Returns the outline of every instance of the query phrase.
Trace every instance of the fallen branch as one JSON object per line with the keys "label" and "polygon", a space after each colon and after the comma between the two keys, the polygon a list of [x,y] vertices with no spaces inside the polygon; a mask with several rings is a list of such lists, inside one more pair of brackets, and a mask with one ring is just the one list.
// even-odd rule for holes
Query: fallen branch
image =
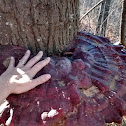
{"label": "fallen branch", "polygon": [[81,17],[79,21],[81,22],[82,19],[87,15],[95,8],[105,0],[102,0],[100,1],[95,5],[87,12]]}

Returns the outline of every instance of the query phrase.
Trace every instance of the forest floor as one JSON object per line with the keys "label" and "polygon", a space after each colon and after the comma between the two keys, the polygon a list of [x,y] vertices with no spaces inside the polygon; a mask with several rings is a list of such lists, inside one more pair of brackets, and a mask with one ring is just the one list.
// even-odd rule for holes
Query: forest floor
{"label": "forest floor", "polygon": [[[122,5],[121,0],[112,0],[110,8],[109,15],[107,18],[107,26],[106,33],[105,37],[109,38],[112,43],[114,43],[119,44],[120,40],[120,27],[121,15]],[[80,25],[80,30],[81,30],[94,34],[96,34],[96,29],[99,15],[100,9],[100,5],[98,6],[81,20]],[[80,0],[80,18],[94,6],[101,0]],[[122,124],[110,123],[112,124],[106,124],[106,126],[126,126],[126,118],[124,117],[123,116]]]}

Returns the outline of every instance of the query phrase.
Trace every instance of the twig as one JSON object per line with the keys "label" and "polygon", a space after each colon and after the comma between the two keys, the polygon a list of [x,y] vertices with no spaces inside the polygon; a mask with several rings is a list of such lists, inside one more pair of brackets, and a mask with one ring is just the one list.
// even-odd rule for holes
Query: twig
{"label": "twig", "polygon": [[82,19],[88,14],[95,8],[105,0],[102,0],[100,1],[95,5],[87,12],[81,17],[79,21],[81,22]]}

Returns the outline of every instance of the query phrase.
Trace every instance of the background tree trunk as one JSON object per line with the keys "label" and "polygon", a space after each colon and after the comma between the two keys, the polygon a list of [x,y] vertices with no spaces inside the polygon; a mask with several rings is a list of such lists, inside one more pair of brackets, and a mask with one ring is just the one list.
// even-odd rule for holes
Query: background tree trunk
{"label": "background tree trunk", "polygon": [[122,43],[125,47],[126,45],[126,0],[123,0],[122,5],[123,3],[122,14],[121,27],[121,45]]}
{"label": "background tree trunk", "polygon": [[43,50],[47,55],[49,54],[61,52],[64,47],[65,49],[65,47],[76,34],[78,29],[79,19],[79,0],[0,0],[0,44],[5,45],[9,43],[13,45],[20,45],[30,49],[33,53],[35,53],[40,50]]}
{"label": "background tree trunk", "polygon": [[106,32],[107,24],[107,16],[108,18],[110,8],[111,0],[104,0],[102,3],[100,12],[97,25],[96,32],[97,35],[105,36]]}
{"label": "background tree trunk", "polygon": [[101,30],[101,25],[103,20],[103,16],[105,3],[105,0],[104,0],[101,5],[100,12],[99,14],[98,21],[96,29],[96,35],[102,34],[99,32],[101,32],[100,28]]}

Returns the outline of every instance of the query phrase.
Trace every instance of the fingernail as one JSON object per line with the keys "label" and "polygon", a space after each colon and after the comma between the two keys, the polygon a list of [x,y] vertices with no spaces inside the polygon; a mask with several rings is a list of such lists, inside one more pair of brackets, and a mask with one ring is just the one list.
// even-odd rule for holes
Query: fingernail
{"label": "fingernail", "polygon": [[30,50],[25,51],[28,53],[30,53]]}
{"label": "fingernail", "polygon": [[44,53],[42,52],[44,51],[39,51],[40,54]]}
{"label": "fingernail", "polygon": [[50,60],[50,57],[47,57],[47,60]]}
{"label": "fingernail", "polygon": [[11,56],[11,60],[15,59],[13,58],[15,57]]}
{"label": "fingernail", "polygon": [[51,77],[51,75],[50,74],[46,74],[45,77],[46,79],[50,79]]}

